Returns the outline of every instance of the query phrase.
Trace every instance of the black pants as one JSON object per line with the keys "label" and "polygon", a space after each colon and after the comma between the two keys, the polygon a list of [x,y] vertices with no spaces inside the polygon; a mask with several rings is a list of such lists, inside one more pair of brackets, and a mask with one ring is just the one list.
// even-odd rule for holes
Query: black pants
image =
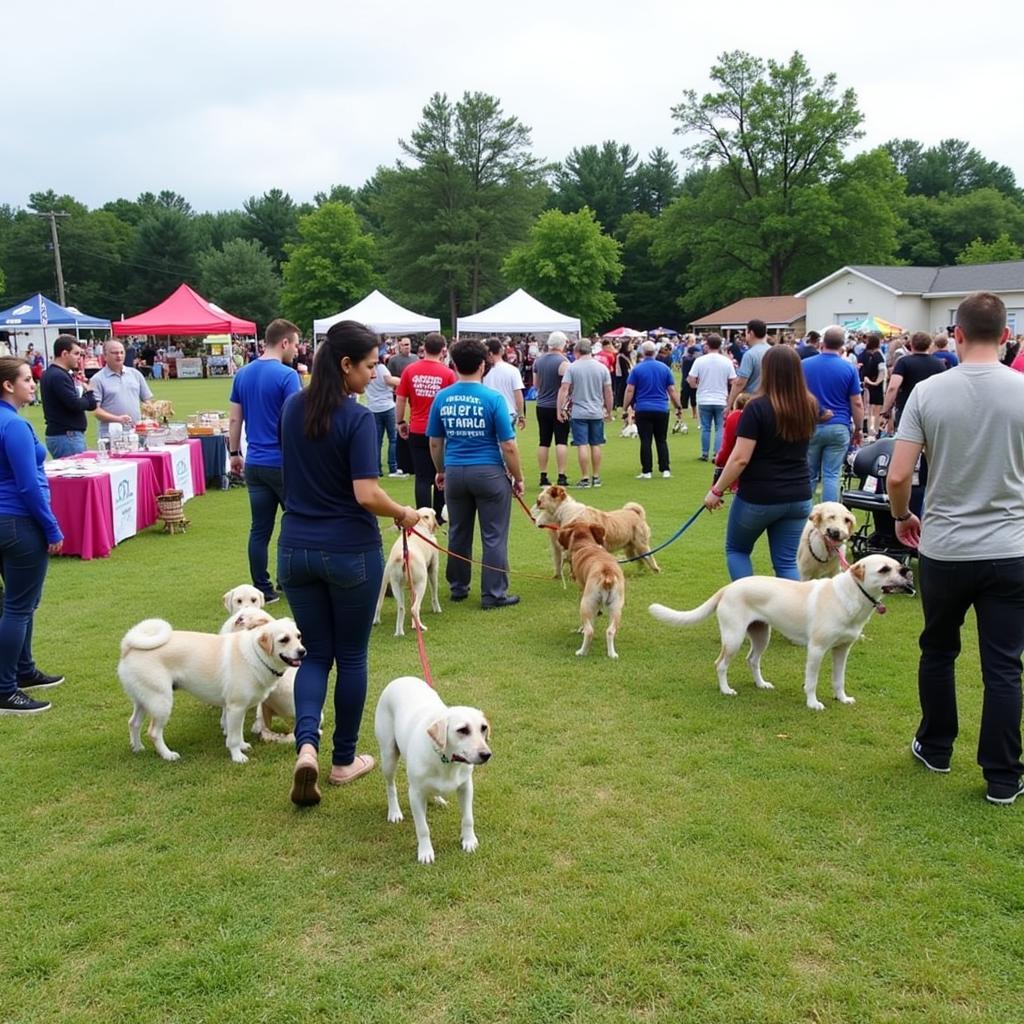
{"label": "black pants", "polygon": [[433,486],[436,470],[430,454],[428,435],[410,433],[408,439],[415,474],[414,489],[416,508],[432,507],[440,520],[444,504],[444,494]]}
{"label": "black pants", "polygon": [[921,650],[918,681],[922,718],[917,734],[923,753],[950,756],[958,730],[954,663],[961,650],[960,632],[969,606],[975,608],[984,694],[977,759],[987,782],[1014,786],[1024,772],[1021,760],[1022,668],[1021,657],[1024,646],[1024,558],[969,561],[941,561],[919,556],[919,575],[925,624],[919,641]]}
{"label": "black pants", "polygon": [[652,439],[657,447],[659,470],[662,472],[670,470],[670,458],[667,437],[669,418],[669,412],[636,411],[635,418],[640,444],[641,472],[652,473]]}

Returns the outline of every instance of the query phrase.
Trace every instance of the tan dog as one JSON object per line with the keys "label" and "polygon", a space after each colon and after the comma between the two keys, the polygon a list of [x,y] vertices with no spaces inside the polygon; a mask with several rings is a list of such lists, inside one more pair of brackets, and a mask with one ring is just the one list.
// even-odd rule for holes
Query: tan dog
{"label": "tan dog", "polygon": [[140,402],[140,410],[144,418],[157,420],[166,424],[175,414],[171,401],[154,399]]}
{"label": "tan dog", "polygon": [[[297,668],[288,668],[274,687],[258,705],[251,731],[265,742],[294,743],[294,733],[278,733],[270,727],[275,714],[283,720],[294,723],[296,716],[294,690]],[[255,629],[275,621],[269,613],[260,608],[244,608],[234,614],[230,615],[220,629],[220,635]]]}
{"label": "tan dog", "polygon": [[569,553],[572,575],[582,589],[580,609],[582,644],[575,654],[581,657],[589,653],[594,633],[594,620],[602,609],[606,612],[609,622],[606,632],[607,656],[614,659],[618,658],[614,643],[625,599],[625,578],[621,568],[613,556],[603,547],[605,536],[602,526],[580,522],[576,522],[558,532],[558,541]]}
{"label": "tan dog", "polygon": [[[572,498],[562,486],[550,485],[541,489],[532,510],[538,526],[555,526],[562,528],[578,521],[601,526],[605,534],[604,545],[611,552],[622,550],[626,556],[632,558],[651,550],[651,535],[643,506],[636,502],[628,502],[622,509],[608,512],[588,506]],[[561,578],[564,552],[555,531],[549,530],[555,578]],[[657,574],[660,570],[653,555],[639,560]]]}
{"label": "tan dog", "polygon": [[[414,625],[425,631],[427,627],[422,624],[420,617],[421,606],[428,582],[431,589],[431,608],[436,614],[442,611],[438,596],[438,573],[439,561],[437,549],[415,534],[408,534],[409,570],[405,566],[403,540],[401,536],[394,542],[385,567],[373,622],[379,624],[384,597],[390,584],[396,603],[396,623],[395,636],[404,636],[405,603],[404,587],[409,581],[410,572],[412,580],[412,595],[411,616]],[[423,507],[417,510],[420,520],[416,529],[432,538],[436,533],[438,526],[436,514],[432,508]]]}
{"label": "tan dog", "polygon": [[242,737],[245,710],[263,701],[289,668],[297,668],[306,652],[296,625],[291,619],[277,619],[256,629],[224,635],[174,630],[165,620],[148,619],[131,628],[121,642],[121,656],[117,670],[123,689],[135,706],[128,725],[132,750],[144,750],[140,737],[142,722],[148,713],[150,719],[149,734],[159,755],[167,761],[176,761],[180,755],[167,747],[162,732],[171,714],[175,690],[186,690],[208,704],[223,707],[226,744],[235,763],[248,761],[244,752],[252,748]]}
{"label": "tan dog", "polygon": [[840,571],[840,553],[845,559],[845,544],[858,527],[851,511],[839,502],[822,502],[813,507],[801,535],[797,556],[797,565],[801,581],[834,576]]}
{"label": "tan dog", "polygon": [[860,636],[874,610],[885,611],[879,599],[883,594],[897,592],[914,593],[912,572],[894,559],[874,554],[860,560],[836,577],[807,581],[755,576],[739,579],[722,588],[693,611],[675,611],[659,604],[649,605],[652,616],[671,625],[692,625],[717,612],[721,639],[721,652],[716,664],[720,693],[735,695],[727,680],[728,665],[748,635],[752,644],[747,659],[758,689],[773,689],[761,672],[761,658],[769,643],[773,626],[795,644],[807,647],[804,688],[807,706],[814,711],[825,709],[815,696],[820,666],[826,653],[833,652],[832,682],[835,699],[847,705],[855,700],[845,693],[845,668],[850,647]]}
{"label": "tan dog", "polygon": [[[228,612],[236,612],[244,608],[253,608],[258,609],[263,608],[265,601],[265,595],[257,587],[247,584],[243,584],[235,587],[225,593],[222,598],[224,606]],[[222,627],[222,632],[226,631]]]}

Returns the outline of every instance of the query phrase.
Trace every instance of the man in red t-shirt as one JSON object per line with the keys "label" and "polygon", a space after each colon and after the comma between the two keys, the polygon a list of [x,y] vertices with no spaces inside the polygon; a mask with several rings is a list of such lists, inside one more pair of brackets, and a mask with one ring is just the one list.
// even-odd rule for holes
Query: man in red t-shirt
{"label": "man in red t-shirt", "polygon": [[[440,333],[432,332],[426,336],[423,345],[424,357],[406,367],[403,371],[396,392],[396,417],[400,436],[407,439],[413,460],[415,479],[415,503],[417,508],[433,507],[440,522],[444,503],[443,493],[434,488],[435,471],[426,431],[430,408],[438,391],[456,382],[458,377],[444,362],[446,340]],[[407,407],[409,411],[409,421],[405,419]]]}

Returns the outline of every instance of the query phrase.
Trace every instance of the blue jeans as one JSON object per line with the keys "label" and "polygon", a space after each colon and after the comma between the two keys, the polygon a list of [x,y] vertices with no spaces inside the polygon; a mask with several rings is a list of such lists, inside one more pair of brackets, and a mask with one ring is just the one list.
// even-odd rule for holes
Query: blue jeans
{"label": "blue jeans", "polygon": [[796,559],[801,534],[812,507],[811,499],[778,504],[753,504],[735,496],[730,507],[725,542],[727,567],[731,581],[753,575],[751,556],[755,541],[767,531],[771,558],[776,577],[799,580]]}
{"label": "blue jeans", "polygon": [[[724,406],[704,405],[698,405],[701,435],[701,453],[703,457],[707,457],[710,449],[712,455],[717,455],[721,446],[724,415],[725,411]],[[711,446],[711,435],[714,429],[714,441],[713,450]]]}
{"label": "blue jeans", "polygon": [[369,639],[384,566],[383,550],[379,548],[357,554],[278,546],[278,578],[284,590],[307,651],[296,676],[295,689],[296,718],[295,735],[297,751],[307,742],[319,749],[319,728],[331,667],[336,664],[334,699],[335,722],[331,764],[346,765],[353,763],[367,689]]}
{"label": "blue jeans", "polygon": [[849,426],[841,423],[824,423],[817,427],[808,444],[808,457],[813,493],[820,475],[822,482],[822,501],[839,501],[839,480],[843,462],[850,445],[851,433]]}
{"label": "blue jeans", "polygon": [[268,548],[275,524],[278,507],[284,508],[283,474],[281,467],[270,467],[245,465],[245,477],[252,518],[248,544],[248,558],[252,584],[269,596],[275,591],[268,572]]}
{"label": "blue jeans", "polygon": [[18,516],[0,516],[0,571],[5,587],[3,607],[0,617],[0,695],[10,695],[17,687],[17,679],[32,675],[36,668],[31,651],[34,612],[40,602],[49,559],[45,535],[33,518]]}
{"label": "blue jeans", "polygon": [[[377,447],[379,452],[386,433],[388,440],[388,449],[387,454],[388,472],[393,473],[397,471],[396,441],[397,435],[396,415],[394,407],[388,410],[373,413],[377,431]],[[382,475],[381,466],[378,460],[378,472]]]}
{"label": "blue jeans", "polygon": [[84,432],[69,432],[58,435],[45,435],[45,446],[53,458],[57,459],[79,454],[86,452],[86,436]]}

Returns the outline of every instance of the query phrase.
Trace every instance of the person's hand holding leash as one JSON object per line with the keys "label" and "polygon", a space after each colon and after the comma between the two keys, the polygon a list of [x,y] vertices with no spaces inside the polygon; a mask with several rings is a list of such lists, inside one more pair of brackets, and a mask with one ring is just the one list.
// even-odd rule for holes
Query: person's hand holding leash
{"label": "person's hand holding leash", "polygon": [[419,524],[419,515],[417,511],[411,507],[405,506],[402,511],[402,515],[394,517],[396,526],[406,529],[411,529],[415,527]]}
{"label": "person's hand holding leash", "polygon": [[720,491],[713,485],[706,494],[703,502],[704,507],[710,511],[713,511],[723,505],[724,493]]}

